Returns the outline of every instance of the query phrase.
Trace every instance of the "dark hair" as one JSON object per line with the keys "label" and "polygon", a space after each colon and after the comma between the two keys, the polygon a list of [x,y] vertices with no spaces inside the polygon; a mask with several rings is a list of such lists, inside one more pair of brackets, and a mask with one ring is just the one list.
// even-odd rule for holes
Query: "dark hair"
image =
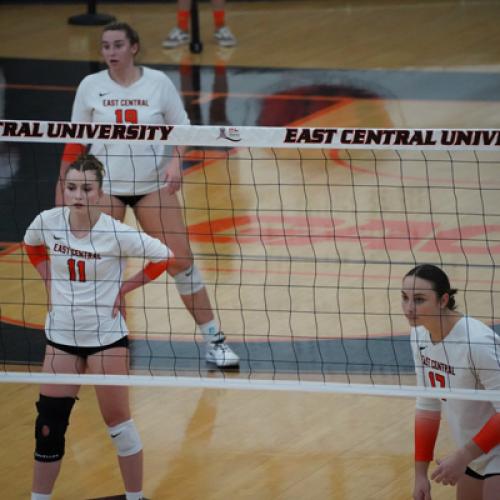
{"label": "dark hair", "polygon": [[131,45],[137,44],[140,48],[140,41],[138,33],[127,23],[121,22],[116,21],[106,25],[103,30],[103,33],[109,31],[123,31],[125,34]]}
{"label": "dark hair", "polygon": [[94,172],[100,188],[102,188],[105,171],[104,167],[100,161],[93,155],[89,154],[82,154],[68,167],[68,171],[73,170],[80,172]]}
{"label": "dark hair", "polygon": [[440,299],[445,294],[449,294],[449,299],[446,307],[451,310],[456,310],[456,305],[454,296],[457,292],[457,289],[453,289],[451,288],[449,279],[445,272],[435,265],[427,264],[421,264],[410,270],[405,276],[405,278],[409,276],[414,276],[425,280],[432,283],[432,288],[437,294]]}

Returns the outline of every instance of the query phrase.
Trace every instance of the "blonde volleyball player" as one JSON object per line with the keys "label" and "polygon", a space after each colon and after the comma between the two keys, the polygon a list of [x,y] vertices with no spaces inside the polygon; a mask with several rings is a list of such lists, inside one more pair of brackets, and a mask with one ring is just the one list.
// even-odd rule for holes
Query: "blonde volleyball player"
{"label": "blonde volleyball player", "polygon": [[[478,320],[457,312],[454,297],[456,290],[451,288],[447,275],[439,267],[425,264],[414,268],[404,277],[402,287],[402,309],[411,326],[411,345],[415,362],[418,385],[428,387],[500,390],[500,339],[494,331]],[[431,492],[428,469],[433,457],[435,443],[439,428],[441,412],[443,408],[458,449],[450,455],[437,461],[437,466],[431,475],[431,479],[445,485],[456,485],[456,499],[461,500],[498,500],[500,496],[500,401],[471,401],[451,399],[444,400],[418,397],[415,420],[415,481],[413,499],[418,500],[431,500]]]}
{"label": "blonde volleyball player", "polygon": [[[56,373],[127,374],[129,369],[128,332],[125,322],[125,295],[132,290],[149,282],[164,272],[173,260],[171,251],[161,242],[122,223],[101,212],[100,203],[104,171],[101,163],[91,155],[84,155],[68,167],[64,181],[64,206],[45,211],[37,216],[27,230],[24,241],[27,254],[44,281],[48,293],[49,307],[45,328],[47,341],[43,372]],[[32,500],[50,499],[54,484],[59,472],[65,448],[65,436],[70,414],[79,390],[77,385],[42,385],[37,406],[35,459],[32,492]],[[123,386],[95,386],[101,412],[116,450],[128,500],[142,499],[143,452],[140,438],[130,414],[128,388]],[[151,261],[143,269],[122,282],[124,257],[135,257]]]}
{"label": "blonde volleyball player", "polygon": [[[126,205],[130,206],[144,231],[162,241],[172,250],[176,257],[175,263],[169,269],[185,306],[190,312],[207,342],[206,360],[220,367],[238,366],[239,358],[225,342],[225,338],[214,315],[202,276],[194,262],[180,204],[177,195],[182,180],[181,163],[182,149],[178,155],[167,162],[164,147],[131,145],[126,143],[115,144],[93,144],[90,151],[100,159],[106,168],[103,189],[105,193],[102,203],[104,210],[117,219],[124,220]],[[189,125],[189,120],[178,93],[169,78],[162,72],[134,64],[139,48],[139,36],[127,23],[115,23],[105,27],[101,38],[101,53],[109,69],[88,76],[81,82],[77,90],[72,111],[72,122],[136,123],[180,125]],[[76,145],[69,145],[65,150],[61,167],[61,178],[65,177],[65,172],[70,162],[82,150]],[[61,188],[56,189],[56,204],[61,204]]]}

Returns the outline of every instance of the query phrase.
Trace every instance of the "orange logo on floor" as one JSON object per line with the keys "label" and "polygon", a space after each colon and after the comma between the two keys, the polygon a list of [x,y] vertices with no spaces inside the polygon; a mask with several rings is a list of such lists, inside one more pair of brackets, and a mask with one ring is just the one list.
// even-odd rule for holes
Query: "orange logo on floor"
{"label": "orange logo on floor", "polygon": [[201,243],[227,243],[281,245],[308,245],[319,242],[355,243],[368,250],[395,251],[418,251],[427,253],[492,254],[500,253],[500,237],[500,224],[481,224],[456,227],[444,227],[439,223],[373,218],[364,221],[356,225],[344,219],[318,216],[264,215],[242,215],[213,220],[191,225],[189,231],[191,241]]}

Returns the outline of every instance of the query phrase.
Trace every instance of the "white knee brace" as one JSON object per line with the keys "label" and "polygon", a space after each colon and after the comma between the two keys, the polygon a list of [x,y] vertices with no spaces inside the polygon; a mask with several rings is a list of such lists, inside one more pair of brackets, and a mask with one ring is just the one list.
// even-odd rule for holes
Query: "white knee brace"
{"label": "white knee brace", "polygon": [[205,286],[201,274],[196,266],[194,264],[185,270],[180,272],[174,276],[174,280],[178,291],[180,295],[191,295],[199,291]]}
{"label": "white knee brace", "polygon": [[133,455],[142,450],[142,445],[141,440],[133,420],[132,419],[121,423],[113,427],[108,427],[108,432],[117,450],[117,455],[123,457]]}

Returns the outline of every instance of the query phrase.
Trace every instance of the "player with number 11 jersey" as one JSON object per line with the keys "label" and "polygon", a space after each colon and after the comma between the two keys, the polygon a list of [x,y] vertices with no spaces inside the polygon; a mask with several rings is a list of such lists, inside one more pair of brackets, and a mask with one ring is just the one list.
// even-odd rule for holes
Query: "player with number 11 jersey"
{"label": "player with number 11 jersey", "polygon": [[112,315],[113,307],[122,282],[127,257],[138,258],[142,267],[146,266],[146,261],[157,262],[165,261],[172,257],[170,250],[158,240],[113,219],[107,214],[101,213],[95,225],[87,235],[80,238],[75,236],[70,229],[70,207],[58,207],[40,213],[27,229],[24,241],[28,247],[45,247],[50,261],[51,280],[50,285],[50,297],[51,309],[47,315],[45,329],[48,340],[58,344],[85,347],[112,344],[129,333],[124,319],[121,314]]}

